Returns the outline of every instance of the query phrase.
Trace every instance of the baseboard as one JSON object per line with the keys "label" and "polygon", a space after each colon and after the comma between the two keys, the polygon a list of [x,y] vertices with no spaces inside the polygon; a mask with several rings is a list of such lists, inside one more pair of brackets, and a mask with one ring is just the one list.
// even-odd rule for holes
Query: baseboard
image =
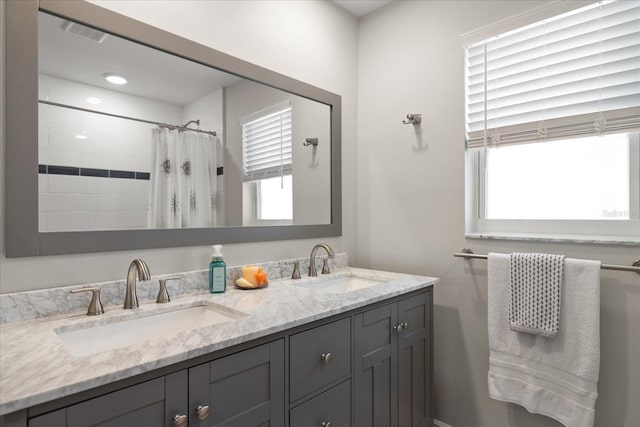
{"label": "baseboard", "polygon": [[454,427],[441,421],[436,419],[434,419],[434,426],[439,427]]}

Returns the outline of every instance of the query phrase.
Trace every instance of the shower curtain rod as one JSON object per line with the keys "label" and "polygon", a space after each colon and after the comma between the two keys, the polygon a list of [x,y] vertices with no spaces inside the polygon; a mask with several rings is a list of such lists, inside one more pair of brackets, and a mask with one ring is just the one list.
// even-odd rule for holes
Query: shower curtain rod
{"label": "shower curtain rod", "polygon": [[67,108],[85,112],[98,114],[116,118],[118,118],[156,125],[162,128],[167,128],[173,130],[184,131],[188,130],[200,133],[205,133],[213,136],[217,136],[216,131],[209,131],[191,128],[187,127],[190,123],[195,123],[199,126],[200,120],[192,120],[184,125],[172,125],[160,122],[151,121],[127,116],[120,115],[74,106],[43,100],[39,100],[39,103],[65,108]]}
{"label": "shower curtain rod", "polygon": [[[624,271],[635,272],[640,275],[640,258],[632,264],[633,266],[614,265],[604,264],[601,265],[601,269],[609,270]],[[487,259],[489,255],[475,254],[470,248],[464,248],[461,252],[453,253],[453,257],[461,257],[467,259]]]}

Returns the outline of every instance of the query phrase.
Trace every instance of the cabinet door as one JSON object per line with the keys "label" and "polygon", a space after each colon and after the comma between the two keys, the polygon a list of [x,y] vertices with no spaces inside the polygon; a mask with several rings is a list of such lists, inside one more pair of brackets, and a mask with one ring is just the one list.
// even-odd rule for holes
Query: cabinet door
{"label": "cabinet door", "polygon": [[95,426],[132,427],[144,425],[153,425],[164,426],[165,413],[164,404],[164,378],[160,378],[149,381],[77,404],[58,411],[28,420],[30,427],[46,426],[74,427]]}
{"label": "cabinet door", "polygon": [[[253,348],[189,369],[189,427],[215,426],[220,427],[280,427],[284,425],[285,412],[284,383],[284,343],[283,339]],[[199,420],[198,408],[208,406],[209,412],[208,417]]]}
{"label": "cabinet door", "polygon": [[430,358],[431,352],[431,292],[411,297],[398,302],[398,322],[407,325],[399,335],[398,340],[398,405],[399,427],[426,427],[432,424],[431,403],[431,362]]}
{"label": "cabinet door", "polygon": [[187,408],[187,371],[179,371],[171,375],[144,382],[133,386],[82,402],[54,412],[31,418],[28,423],[28,427],[86,427],[90,426],[111,427],[126,427],[155,426],[174,427],[174,415],[186,414]]}
{"label": "cabinet door", "polygon": [[397,407],[395,403],[397,398],[397,335],[393,330],[397,317],[397,304],[394,303],[373,309],[354,316],[354,365],[353,372],[354,398],[353,403],[354,427],[397,427]]}

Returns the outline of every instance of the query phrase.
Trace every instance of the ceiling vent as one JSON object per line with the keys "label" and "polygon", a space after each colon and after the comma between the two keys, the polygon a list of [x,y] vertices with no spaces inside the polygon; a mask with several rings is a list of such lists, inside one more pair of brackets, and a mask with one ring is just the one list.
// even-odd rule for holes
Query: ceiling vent
{"label": "ceiling vent", "polygon": [[106,33],[72,21],[65,20],[62,25],[61,28],[65,31],[82,37],[98,43],[102,43],[109,35]]}

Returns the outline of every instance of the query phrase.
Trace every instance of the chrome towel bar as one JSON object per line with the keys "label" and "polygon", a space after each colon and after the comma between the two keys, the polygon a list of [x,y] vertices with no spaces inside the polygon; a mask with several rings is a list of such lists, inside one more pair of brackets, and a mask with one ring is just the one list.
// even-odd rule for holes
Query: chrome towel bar
{"label": "chrome towel bar", "polygon": [[[636,259],[631,266],[616,265],[604,264],[601,265],[601,269],[609,270],[624,271],[635,272],[640,274],[640,259]],[[464,258],[468,260],[473,259],[487,259],[489,255],[476,254],[469,248],[465,248],[460,252],[453,253],[453,257],[460,257]]]}

